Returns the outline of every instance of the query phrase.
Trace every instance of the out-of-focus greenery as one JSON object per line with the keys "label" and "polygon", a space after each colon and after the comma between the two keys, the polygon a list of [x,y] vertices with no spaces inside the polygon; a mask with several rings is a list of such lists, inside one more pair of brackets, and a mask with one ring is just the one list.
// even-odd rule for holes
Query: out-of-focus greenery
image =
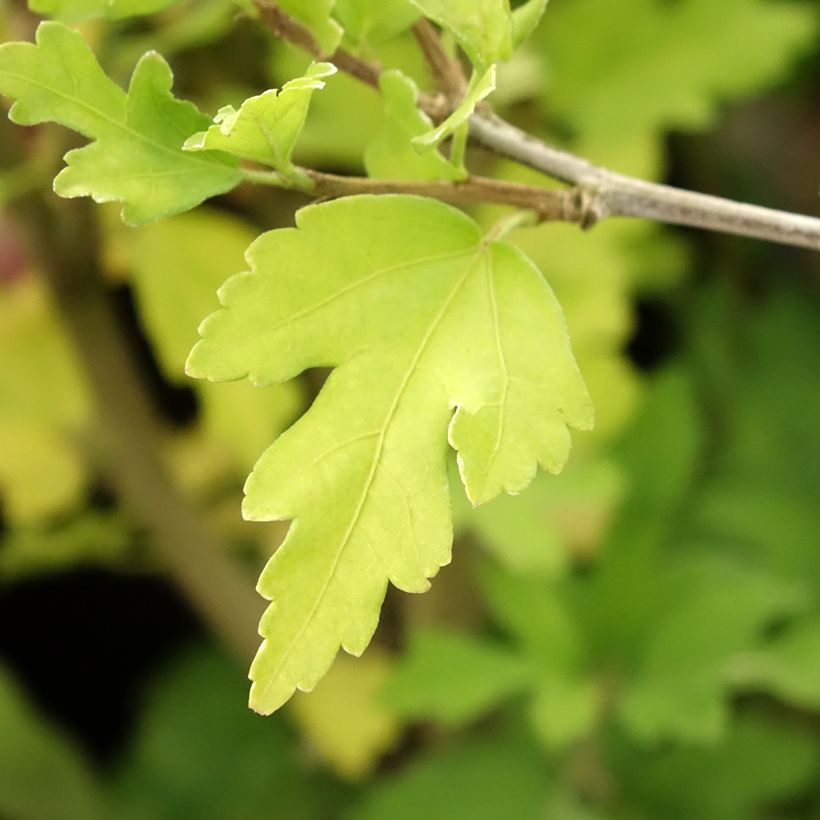
{"label": "out-of-focus greenery", "polygon": [[[168,661],[139,693],[130,736],[115,761],[99,768],[8,670],[0,674],[0,815],[16,820],[201,818],[205,820],[463,818],[467,820],[808,820],[820,818],[820,419],[818,263],[815,257],[738,240],[708,239],[637,222],[606,222],[587,234],[561,224],[517,231],[512,237],[540,266],[564,308],[573,345],[597,409],[596,430],[577,437],[571,463],[560,477],[539,475],[527,492],[472,510],[456,483],[454,560],[427,594],[397,603],[363,658],[342,658],[312,694],[299,694],[282,713],[263,719],[247,711],[243,669],[212,646],[191,646]],[[532,39],[500,70],[495,105],[533,132],[621,170],[661,179],[668,174],[668,132],[705,133],[745,109],[770,152],[742,168],[736,189],[818,190],[820,161],[781,181],[780,164],[798,137],[764,112],[787,104],[820,140],[817,12],[812,3],[768,0],[553,0]],[[0,124],[0,305],[0,585],[80,566],[102,565],[123,573],[156,569],[139,522],[117,504],[100,506],[95,423],[84,378],[28,244],[24,194],[48,186],[62,146],[48,127],[27,135]],[[299,413],[317,387],[313,375],[263,392],[243,383],[218,386],[185,379],[183,364],[220,283],[244,267],[242,253],[260,230],[290,223],[297,200],[288,194],[240,188],[209,206],[141,228],[126,228],[107,205],[97,213],[111,291],[128,290],[161,379],[192,391],[197,410],[154,443],[187,499],[239,560],[260,564],[282,538],[282,527],[247,525],[239,519],[241,480],[262,448]],[[226,1],[123,3],[31,3],[36,11],[79,21],[106,71],[123,83],[144,48],[158,48],[174,64],[177,94],[210,113],[300,75],[310,60],[270,37]],[[392,126],[376,92],[339,73],[316,98],[295,159],[325,170],[362,172],[368,145]],[[402,25],[361,15],[367,4],[337,1],[349,46],[430,88],[428,72],[407,27],[416,14],[403,0],[390,1]],[[730,152],[750,141],[724,127],[712,141],[727,157],[703,160],[696,143],[676,139],[675,181],[698,186],[723,167],[722,183],[739,172]],[[28,40],[36,17],[18,5],[6,5],[0,18],[4,40]],[[544,182],[539,176],[475,151],[467,166],[501,178]],[[661,307],[655,339],[638,319],[646,303]],[[330,42],[341,34],[319,14],[322,35]],[[481,206],[472,215],[489,223],[498,211]],[[654,361],[640,370],[628,350]]]}

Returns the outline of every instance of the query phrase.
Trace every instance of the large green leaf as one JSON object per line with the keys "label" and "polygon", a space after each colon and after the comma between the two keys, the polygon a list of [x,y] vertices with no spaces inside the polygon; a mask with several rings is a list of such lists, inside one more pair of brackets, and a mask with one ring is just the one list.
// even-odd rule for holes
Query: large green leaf
{"label": "large green leaf", "polygon": [[170,92],[172,77],[169,67],[159,55],[150,51],[137,63],[127,94],[105,75],[81,35],[57,22],[44,22],[37,28],[36,43],[10,43],[0,46],[0,92],[17,100],[8,115],[17,124],[32,125],[49,121],[59,123],[96,141],[66,155],[67,166],[54,181],[55,192],[65,197],[90,196],[97,202],[123,201],[123,219],[130,224],[141,224],[194,207],[208,197],[230,190],[239,182],[238,161],[217,153],[201,155],[183,153],[181,145],[190,134],[208,126],[208,120],[192,104],[175,99]]}
{"label": "large green leaf", "polygon": [[224,309],[207,318],[187,366],[190,375],[217,380],[249,379],[261,386],[285,380],[312,366],[336,366],[312,408],[264,454],[247,483],[243,514],[253,520],[298,519],[260,578],[260,593],[273,601],[260,626],[264,641],[252,668],[252,705],[264,713],[278,708],[297,688],[310,690],[323,675],[340,646],[359,655],[370,641],[388,580],[405,591],[424,591],[438,568],[450,560],[451,519],[446,466],[446,441],[458,451],[461,476],[473,503],[488,501],[502,491],[519,492],[528,485],[539,466],[558,472],[567,458],[570,442],[567,425],[585,429],[592,424],[592,407],[570,351],[561,310],[538,270],[512,245],[483,237],[474,222],[453,208],[423,198],[364,196],[311,206],[297,213],[297,228],[264,234],[247,253],[253,270],[230,279],[219,292]]}

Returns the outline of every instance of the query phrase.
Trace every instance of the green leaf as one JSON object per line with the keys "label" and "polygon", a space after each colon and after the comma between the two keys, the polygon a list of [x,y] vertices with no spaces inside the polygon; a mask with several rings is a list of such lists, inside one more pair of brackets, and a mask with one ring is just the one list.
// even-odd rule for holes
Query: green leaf
{"label": "green leaf", "polygon": [[591,729],[602,707],[601,691],[587,673],[588,649],[575,612],[567,605],[557,587],[527,576],[518,576],[486,567],[480,577],[485,600],[496,619],[510,634],[531,671],[533,701],[529,709],[534,732],[549,751],[555,752],[578,740]]}
{"label": "green leaf", "polygon": [[91,196],[96,202],[123,201],[122,217],[128,224],[143,224],[193,207],[207,198],[231,189],[240,181],[236,160],[216,154],[204,156],[183,153],[180,146],[192,132],[207,126],[207,120],[192,104],[176,100],[170,93],[172,74],[161,56],[150,52],[141,59],[133,73],[128,95],[111,81],[103,72],[81,35],[57,22],[43,22],[37,29],[36,44],[10,43],[0,46],[0,92],[16,99],[9,116],[15,122],[24,126],[53,121],[77,131],[96,142],[66,154],[67,166],[54,181],[55,192],[64,197]]}
{"label": "green leaf", "polygon": [[[700,129],[709,125],[724,100],[747,95],[781,78],[788,64],[813,43],[818,23],[812,9],[802,3],[761,0],[682,0],[672,3],[656,0],[577,0],[571,3],[557,3],[550,9],[549,24],[540,28],[539,39],[549,59],[552,82],[545,89],[545,103],[551,112],[565,118],[577,131],[585,144],[606,145],[625,143],[643,133],[666,129]],[[725,32],[732,32],[732,48],[727,48]]]}
{"label": "green leaf", "polygon": [[388,705],[404,717],[437,720],[448,725],[459,726],[475,720],[505,700],[527,688],[529,673],[527,665],[508,649],[489,640],[435,630],[424,630],[412,634],[407,652],[387,682],[382,693]]}
{"label": "green leaf", "polygon": [[118,820],[186,820],[193,817],[214,820],[318,820],[338,813],[342,796],[329,778],[320,776],[301,762],[296,739],[282,720],[261,721],[248,711],[243,699],[237,695],[243,680],[242,670],[216,652],[202,648],[179,657],[150,688],[135,737],[114,783],[115,811],[110,815]]}
{"label": "green leaf", "polygon": [[742,820],[766,817],[806,816],[801,812],[796,815],[772,813],[771,806],[777,802],[789,801],[817,783],[818,759],[816,740],[795,723],[752,714],[734,720],[725,740],[715,747],[675,746],[661,750],[653,749],[631,759],[628,767],[619,766],[619,780],[634,802],[637,797],[644,810],[642,817],[669,820]]}
{"label": "green leaf", "polygon": [[479,73],[483,73],[492,64],[510,57],[513,50],[513,22],[508,0],[410,0],[414,5],[427,17],[452,33]]}
{"label": "green leaf", "polygon": [[[636,738],[647,743],[669,738],[696,743],[716,742],[725,734],[729,717],[727,699],[731,684],[733,664],[739,656],[760,644],[764,628],[777,618],[794,612],[804,601],[795,587],[744,566],[713,556],[698,557],[694,555],[669,575],[663,602],[656,613],[633,680],[626,690],[621,706],[621,718]],[[727,590],[731,590],[731,606],[727,602]]]}
{"label": "green leaf", "polygon": [[435,150],[419,153],[410,142],[415,138],[428,133],[433,127],[431,121],[417,106],[417,89],[414,82],[397,70],[387,70],[380,75],[379,84],[385,101],[386,121],[380,132],[375,136],[366,149],[365,162],[369,176],[378,178],[435,180],[440,179],[458,180],[465,178],[465,173],[455,167]]}
{"label": "green leaf", "polygon": [[342,28],[331,16],[336,0],[278,0],[277,5],[283,10],[309,29],[315,38],[325,55],[331,56],[339,45],[342,35]]}
{"label": "green leaf", "polygon": [[247,483],[243,513],[251,520],[299,519],[259,579],[259,592],[273,601],[260,626],[265,639],[252,668],[252,705],[264,713],[278,708],[297,687],[309,691],[326,671],[340,645],[353,655],[363,652],[374,630],[388,579],[403,591],[424,591],[438,568],[450,560],[451,520],[446,468],[446,440],[459,452],[460,473],[472,502],[481,504],[502,492],[521,492],[533,478],[538,464],[556,473],[566,461],[570,444],[567,426],[590,428],[593,410],[572,357],[560,308],[538,270],[512,245],[482,238],[477,226],[459,211],[432,200],[405,196],[363,196],[310,206],[297,213],[297,228],[265,233],[247,252],[253,271],[230,279],[218,292],[224,308],[207,319],[188,362],[189,375],[217,380],[249,378],[258,386],[283,381],[313,366],[336,366],[312,408],[264,454]]}
{"label": "green leaf", "polygon": [[352,820],[450,820],[457,816],[461,820],[538,820],[542,818],[566,816],[549,813],[548,803],[554,791],[553,778],[537,748],[518,737],[501,737],[467,741],[445,750],[429,753],[398,773],[378,783],[366,793],[360,806],[351,813]]}
{"label": "green leaf", "polygon": [[451,135],[461,126],[465,125],[474,111],[477,104],[494,90],[496,85],[496,71],[494,66],[490,66],[487,70],[481,73],[477,72],[473,74],[463,99],[447,118],[436,127],[419,136],[413,138],[412,143],[419,151],[428,150],[438,145]]}
{"label": "green leaf", "polygon": [[231,106],[221,108],[207,131],[194,134],[183,145],[185,151],[221,150],[239,157],[271,166],[288,178],[297,175],[292,160],[293,149],[304,125],[313,92],[325,86],[324,79],[336,73],[336,67],[328,63],[313,63],[308,69],[305,75],[290,81],[279,91],[272,89],[244,101],[238,111]]}
{"label": "green leaf", "polygon": [[69,23],[75,23],[89,18],[102,17],[116,20],[134,16],[153,14],[172,5],[177,0],[29,0],[29,8],[38,14]]}
{"label": "green leaf", "polygon": [[104,807],[102,791],[77,747],[41,718],[5,669],[0,666],[0,811],[4,817],[40,820],[100,820],[109,816]]}
{"label": "green leaf", "polygon": [[344,37],[356,48],[360,48],[364,44],[378,44],[398,35],[413,25],[419,15],[417,10],[409,0],[336,0],[334,13],[344,29]]}
{"label": "green leaf", "polygon": [[740,686],[768,692],[788,702],[807,709],[820,710],[820,618],[816,616],[799,621],[763,647],[740,657],[731,665],[731,680]]}

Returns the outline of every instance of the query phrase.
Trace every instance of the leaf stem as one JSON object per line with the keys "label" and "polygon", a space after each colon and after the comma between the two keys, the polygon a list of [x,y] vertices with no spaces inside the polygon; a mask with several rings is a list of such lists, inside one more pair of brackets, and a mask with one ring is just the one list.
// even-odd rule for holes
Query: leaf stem
{"label": "leaf stem", "polygon": [[485,239],[487,243],[498,241],[503,239],[516,229],[536,226],[539,221],[538,214],[531,210],[520,210],[506,216],[494,224],[492,228],[487,232]]}

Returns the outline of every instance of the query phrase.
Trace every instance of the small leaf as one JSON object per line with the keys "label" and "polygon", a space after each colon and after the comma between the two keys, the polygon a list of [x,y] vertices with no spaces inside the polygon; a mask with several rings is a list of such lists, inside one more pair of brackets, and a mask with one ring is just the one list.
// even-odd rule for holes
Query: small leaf
{"label": "small leaf", "polygon": [[477,70],[482,73],[492,64],[509,58],[513,50],[513,21],[509,6],[509,0],[410,0],[414,5],[427,17],[452,33]]}
{"label": "small leaf", "polygon": [[188,374],[220,381],[248,377],[259,386],[283,381],[313,366],[336,366],[312,408],[263,455],[246,485],[244,515],[251,520],[298,519],[259,579],[260,593],[273,601],[260,626],[265,639],[252,668],[252,706],[270,713],[288,699],[296,687],[309,691],[328,669],[339,646],[358,656],[366,647],[375,628],[388,580],[404,591],[424,591],[439,567],[450,561],[451,519],[446,466],[446,436],[459,452],[461,476],[473,503],[483,503],[503,491],[521,492],[533,478],[538,464],[557,473],[567,458],[570,442],[567,425],[585,429],[592,424],[592,407],[572,357],[560,308],[538,270],[509,243],[485,241],[474,222],[458,211],[433,200],[406,196],[361,196],[307,207],[297,213],[297,229],[271,231],[256,241],[247,254],[253,270],[230,279],[219,291],[224,308],[207,319],[188,362]]}
{"label": "small leaf", "polygon": [[464,97],[460,103],[440,125],[417,137],[412,140],[414,146],[421,151],[427,150],[437,146],[456,131],[459,127],[465,124],[474,111],[477,104],[494,90],[496,85],[496,71],[494,66],[490,66],[487,70],[480,74],[476,71],[472,76]]}
{"label": "small leaf", "polygon": [[272,89],[244,101],[237,112],[232,106],[222,107],[207,131],[194,134],[183,145],[185,151],[197,151],[218,149],[242,158],[271,166],[287,177],[295,174],[292,158],[293,149],[304,125],[313,92],[325,87],[324,79],[336,73],[336,67],[328,63],[313,63],[304,76],[290,81],[279,91]]}
{"label": "small leaf", "polygon": [[387,120],[384,126],[367,147],[365,157],[367,172],[371,177],[380,178],[433,180],[437,179],[462,180],[465,175],[435,150],[419,153],[411,143],[414,138],[429,132],[432,127],[431,121],[417,106],[417,89],[414,82],[397,70],[387,70],[380,75],[379,84],[384,98]]}
{"label": "small leaf", "polygon": [[44,22],[37,28],[36,43],[10,43],[0,46],[0,92],[16,99],[9,115],[16,124],[32,125],[52,120],[97,141],[66,154],[67,166],[54,181],[55,192],[64,197],[91,196],[96,202],[123,201],[122,219],[130,224],[141,224],[194,207],[208,197],[230,190],[240,181],[235,159],[216,154],[200,156],[183,153],[181,146],[186,137],[207,124],[207,120],[192,104],[174,99],[170,92],[172,76],[167,63],[155,52],[146,53],[135,68],[128,95],[105,75],[80,34],[56,22]]}
{"label": "small leaf", "polygon": [[489,640],[481,640],[465,635],[425,629],[412,635],[407,653],[385,685],[383,695],[387,703],[401,715],[409,718],[434,719],[453,726],[458,726],[475,720],[500,703],[527,688],[529,673],[527,665],[511,651]]}

